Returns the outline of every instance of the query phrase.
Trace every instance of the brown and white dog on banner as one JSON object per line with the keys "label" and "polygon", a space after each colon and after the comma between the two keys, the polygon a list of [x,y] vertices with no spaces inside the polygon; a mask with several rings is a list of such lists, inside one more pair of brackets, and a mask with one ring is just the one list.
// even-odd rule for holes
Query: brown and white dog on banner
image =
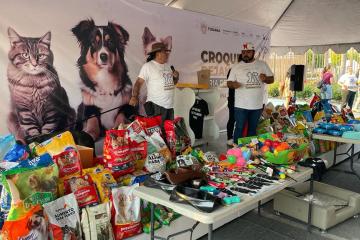
{"label": "brown and white dog on banner", "polygon": [[[132,84],[128,74],[128,69],[124,59],[125,47],[129,39],[129,34],[123,27],[115,23],[111,22],[104,26],[97,26],[92,19],[84,20],[77,24],[72,30],[79,43],[81,49],[80,56],[77,62],[79,68],[82,85],[81,87],[82,101],[78,108],[77,118],[79,123],[78,127],[90,134],[95,140],[104,134],[104,130],[113,128],[126,121],[125,110],[120,107],[128,104],[131,96],[132,88]],[[102,114],[99,114],[103,112],[114,108],[118,109]]]}

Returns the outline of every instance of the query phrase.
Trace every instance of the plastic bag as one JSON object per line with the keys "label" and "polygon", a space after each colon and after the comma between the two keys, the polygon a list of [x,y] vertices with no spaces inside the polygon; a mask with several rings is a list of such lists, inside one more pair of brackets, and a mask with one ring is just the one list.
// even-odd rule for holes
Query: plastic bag
{"label": "plastic bag", "polygon": [[87,207],[82,210],[82,219],[81,223],[85,239],[86,240],[113,240],[114,238],[112,229],[111,224],[111,216],[109,203],[105,203],[92,207]]}
{"label": "plastic bag", "polygon": [[67,240],[65,239],[74,240],[81,240],[82,238],[81,230],[80,225],[80,220],[78,204],[74,195],[75,194],[70,194],[57,199],[57,200],[47,203],[43,205],[45,213],[49,221],[49,224],[51,239],[56,240]]}
{"label": "plastic bag", "polygon": [[115,239],[118,240],[130,237],[140,233],[142,231],[140,219],[141,219],[140,210],[140,198],[134,195],[133,194],[134,189],[140,185],[136,184],[131,186],[116,188],[112,189],[113,215],[113,227]]}

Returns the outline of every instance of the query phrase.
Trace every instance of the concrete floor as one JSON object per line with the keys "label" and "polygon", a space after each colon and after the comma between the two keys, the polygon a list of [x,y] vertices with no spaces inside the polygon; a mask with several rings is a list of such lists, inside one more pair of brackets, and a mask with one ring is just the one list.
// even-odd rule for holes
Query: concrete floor
{"label": "concrete floor", "polygon": [[[215,231],[215,239],[228,240],[232,239],[261,240],[287,240],[294,239],[303,240],[332,239],[336,240],[351,239],[351,240],[360,239],[360,218],[352,218],[330,229],[326,233],[322,233],[318,228],[313,228],[311,233],[307,232],[306,224],[282,215],[278,216],[274,214],[273,210],[272,201],[263,206],[262,215],[258,216],[257,211],[252,211],[241,217],[227,224]],[[360,193],[360,180],[351,175],[334,171],[328,171],[323,178],[323,182],[329,184],[356,192]],[[222,153],[226,151],[226,133],[221,133],[220,138],[214,143],[210,143],[201,147],[204,151],[214,151],[218,153]],[[335,168],[349,170],[349,162],[344,162]],[[354,165],[360,171],[360,161],[356,161]],[[204,236],[201,240],[206,240],[208,236]]]}

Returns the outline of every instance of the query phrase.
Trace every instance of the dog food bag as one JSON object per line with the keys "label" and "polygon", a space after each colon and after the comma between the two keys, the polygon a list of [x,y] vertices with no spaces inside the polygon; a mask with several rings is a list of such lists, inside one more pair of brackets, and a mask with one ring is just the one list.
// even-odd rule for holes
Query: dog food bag
{"label": "dog food bag", "polygon": [[161,137],[157,132],[154,132],[151,136],[146,138],[147,140],[147,157],[145,161],[145,169],[150,172],[154,173],[155,172],[164,172],[166,169],[166,163],[171,161],[171,154],[164,141]]}
{"label": "dog food bag", "polygon": [[[18,215],[14,218],[10,220],[9,217],[5,222],[2,229],[1,234],[1,239],[4,240],[48,240],[49,238],[48,227],[48,223],[44,215],[41,205],[36,205]],[[23,208],[22,206],[18,206],[19,208]]]}
{"label": "dog food bag", "polygon": [[55,201],[50,202],[43,205],[45,214],[49,222],[50,235],[51,239],[56,240],[67,240],[65,239],[74,240],[81,240],[82,238],[81,230],[80,225],[80,220],[78,204],[74,194],[72,193],[55,200]]}
{"label": "dog food bag", "polygon": [[41,155],[47,152],[48,153],[52,156],[57,155],[65,151],[66,150],[73,149],[77,150],[76,144],[72,135],[69,131],[65,132],[57,135],[52,138],[41,143],[36,146],[34,150],[37,155]]}
{"label": "dog food bag", "polygon": [[111,171],[108,169],[104,169],[104,167],[100,165],[97,165],[99,166],[93,168],[85,169],[84,172],[89,174],[96,185],[101,199],[101,202],[108,202],[111,194],[111,188],[117,186],[117,182],[116,181],[112,175]]}
{"label": "dog food bag", "polygon": [[78,151],[74,149],[69,149],[57,155],[54,155],[53,158],[54,162],[56,163],[59,168],[59,177],[61,178],[68,177],[74,175],[81,175],[81,173],[82,169]]}
{"label": "dog food bag", "polygon": [[119,240],[133,236],[141,233],[142,229],[140,219],[141,221],[140,208],[140,198],[133,195],[134,189],[140,185],[138,184],[134,184],[136,185],[117,188],[112,188],[113,217],[113,227],[115,238],[117,240]]}
{"label": "dog food bag", "polygon": [[161,116],[150,117],[146,117],[138,116],[135,119],[139,121],[145,131],[146,134],[150,136],[151,135],[155,132],[156,132],[160,135],[162,135],[161,124]]}
{"label": "dog food bag", "polygon": [[95,205],[101,202],[97,192],[96,186],[93,181],[90,175],[89,174],[85,174],[82,176],[73,177],[64,181],[65,193],[65,194],[74,193],[75,196],[77,201],[80,208],[84,207],[88,205]]}
{"label": "dog food bag", "polygon": [[113,240],[114,238],[112,229],[111,224],[111,218],[110,207],[109,203],[105,203],[92,207],[87,207],[82,210],[82,217],[81,222],[82,228],[84,235],[85,240]]}
{"label": "dog food bag", "polygon": [[47,154],[30,160],[21,161],[18,165],[11,169],[7,170],[2,173],[2,181],[5,188],[11,195],[11,197],[14,202],[19,201],[24,201],[24,207],[29,208],[37,204],[43,204],[55,200],[58,196],[58,168],[49,155]]}

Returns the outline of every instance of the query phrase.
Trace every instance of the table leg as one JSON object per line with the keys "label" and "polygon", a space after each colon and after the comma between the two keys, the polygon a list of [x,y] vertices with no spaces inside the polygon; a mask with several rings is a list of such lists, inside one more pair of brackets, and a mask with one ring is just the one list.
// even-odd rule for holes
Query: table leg
{"label": "table leg", "polygon": [[313,193],[313,179],[311,176],[310,183],[310,190],[309,194],[310,194],[309,198],[309,202],[308,217],[308,224],[307,228],[309,232],[311,232],[312,216],[312,209]]}
{"label": "table leg", "polygon": [[258,201],[258,215],[261,215],[261,201]]}
{"label": "table leg", "polygon": [[355,171],[353,164],[354,166],[354,144],[352,144],[351,150],[350,165],[351,170],[354,175],[356,175],[360,180],[360,176],[356,171],[356,169]]}
{"label": "table leg", "polygon": [[155,239],[154,234],[155,229],[153,228],[155,228],[154,224],[155,226],[154,213],[155,205],[152,203],[150,203],[151,213],[151,224],[150,229],[151,227],[150,231],[151,230],[150,234],[151,240],[154,240]]}
{"label": "table leg", "polygon": [[208,227],[208,240],[213,240],[213,224],[209,224]]}
{"label": "table leg", "polygon": [[331,166],[335,166],[336,164],[337,152],[337,148],[338,144],[339,143],[335,142],[334,154],[333,165]]}

